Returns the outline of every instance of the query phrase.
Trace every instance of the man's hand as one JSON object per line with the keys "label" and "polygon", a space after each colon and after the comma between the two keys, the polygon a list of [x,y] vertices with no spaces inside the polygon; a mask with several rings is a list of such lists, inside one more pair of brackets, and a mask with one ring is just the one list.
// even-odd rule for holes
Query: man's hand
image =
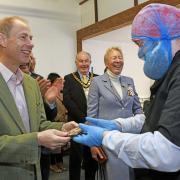
{"label": "man's hand", "polygon": [[99,161],[99,159],[102,159],[103,161],[103,155],[99,149],[100,148],[93,146],[95,147],[92,147],[90,148],[92,157],[94,159],[97,161]]}
{"label": "man's hand", "polygon": [[91,123],[96,126],[103,128],[104,128],[110,131],[112,130],[116,130],[121,131],[121,128],[119,124],[114,120],[109,120],[99,119],[88,117],[86,117],[86,121]]}
{"label": "man's hand", "polygon": [[56,87],[54,86],[52,86],[48,89],[47,90],[44,95],[44,99],[46,103],[51,104],[55,103],[56,102],[56,98],[59,93],[60,93]]}
{"label": "man's hand", "polygon": [[97,162],[101,164],[106,162],[108,159],[107,155],[103,148],[101,147],[91,147],[91,154],[93,159],[97,161]]}
{"label": "man's hand", "polygon": [[77,127],[79,127],[79,125],[74,121],[73,121],[63,124],[62,129],[62,131],[68,132],[73,129]]}
{"label": "man's hand", "polygon": [[64,86],[64,81],[66,81],[62,78],[64,77],[59,77],[61,78],[57,78],[53,84],[52,86],[56,87],[58,91],[58,92],[62,91]]}
{"label": "man's hand", "polygon": [[64,82],[63,78],[57,78],[56,80],[52,85],[52,86],[47,89],[44,95],[44,99],[48,104],[52,104],[56,102],[56,97],[61,93],[59,92],[63,89],[64,83]]}
{"label": "man's hand", "polygon": [[73,139],[75,142],[80,143],[86,145],[90,147],[94,146],[98,146],[97,147],[102,145],[103,135],[106,130],[106,129],[101,128],[99,127],[86,125],[84,124],[79,124],[79,126],[82,130],[82,134],[80,135],[74,136]]}
{"label": "man's hand", "polygon": [[70,137],[66,136],[69,134],[67,132],[63,132],[58,130],[52,129],[48,129],[50,130],[41,131],[43,132],[38,132],[37,136],[38,140],[38,144],[41,146],[43,146],[53,150],[57,149],[64,145],[68,142],[70,141]]}
{"label": "man's hand", "polygon": [[46,79],[39,77],[36,78],[36,79],[39,85],[42,96],[43,98],[45,95],[45,94],[50,87],[51,85],[50,81]]}

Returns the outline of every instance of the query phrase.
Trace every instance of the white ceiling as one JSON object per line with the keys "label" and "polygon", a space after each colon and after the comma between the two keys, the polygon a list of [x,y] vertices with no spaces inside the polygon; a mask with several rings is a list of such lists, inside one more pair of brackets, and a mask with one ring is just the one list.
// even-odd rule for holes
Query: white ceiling
{"label": "white ceiling", "polygon": [[78,4],[83,1],[81,0],[75,0]]}

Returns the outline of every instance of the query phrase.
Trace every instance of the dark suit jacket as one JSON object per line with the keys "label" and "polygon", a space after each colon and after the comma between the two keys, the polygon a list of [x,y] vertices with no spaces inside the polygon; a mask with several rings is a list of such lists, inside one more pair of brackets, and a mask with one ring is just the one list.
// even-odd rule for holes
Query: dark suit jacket
{"label": "dark suit jacket", "polygon": [[[75,121],[78,123],[83,123],[85,122],[85,118],[87,114],[87,103],[84,91],[82,85],[73,77],[72,73],[70,74],[69,74],[64,77],[65,81],[63,92],[63,100],[64,104],[68,111],[68,121],[74,120]],[[79,73],[75,71],[75,75],[80,79]],[[95,74],[94,76],[96,76]]]}

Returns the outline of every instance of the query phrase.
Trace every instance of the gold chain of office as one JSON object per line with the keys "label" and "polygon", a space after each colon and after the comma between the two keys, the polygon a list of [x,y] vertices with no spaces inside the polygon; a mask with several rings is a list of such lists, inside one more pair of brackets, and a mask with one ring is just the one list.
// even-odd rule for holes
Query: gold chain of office
{"label": "gold chain of office", "polygon": [[93,73],[91,73],[91,75],[87,82],[88,83],[85,83],[74,74],[76,73],[72,73],[72,74],[76,81],[80,83],[83,87],[83,88],[87,89],[85,88],[89,88],[90,85],[93,78]]}

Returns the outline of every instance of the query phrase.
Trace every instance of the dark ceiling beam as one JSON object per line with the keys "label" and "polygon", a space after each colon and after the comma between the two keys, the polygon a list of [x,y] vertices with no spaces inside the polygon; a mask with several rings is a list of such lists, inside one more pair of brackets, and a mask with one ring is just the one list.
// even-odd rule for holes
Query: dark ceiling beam
{"label": "dark ceiling beam", "polygon": [[134,6],[137,6],[138,4],[138,0],[134,0]]}
{"label": "dark ceiling beam", "polygon": [[95,22],[98,22],[98,4],[97,0],[94,0],[94,6],[95,18]]}
{"label": "dark ceiling beam", "polygon": [[79,5],[81,5],[88,1],[89,0],[84,0],[80,2]]}
{"label": "dark ceiling beam", "polygon": [[132,23],[133,20],[136,14],[145,6],[151,3],[162,3],[171,5],[176,6],[179,4],[180,4],[180,0],[150,0],[146,2],[126,10],[110,17],[95,23],[91,25],[81,29],[76,32],[77,36],[77,52],[81,51],[82,49],[82,41],[96,36],[105,33],[110,32],[110,31],[118,29]]}

